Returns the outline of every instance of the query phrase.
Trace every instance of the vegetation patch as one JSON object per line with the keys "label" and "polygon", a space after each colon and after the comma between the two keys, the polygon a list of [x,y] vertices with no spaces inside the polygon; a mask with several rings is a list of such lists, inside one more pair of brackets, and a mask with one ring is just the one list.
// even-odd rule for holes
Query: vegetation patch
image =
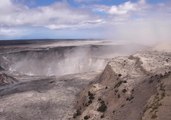
{"label": "vegetation patch", "polygon": [[134,99],[133,95],[132,95],[126,99],[126,101],[130,101]]}
{"label": "vegetation patch", "polygon": [[115,92],[116,93],[119,91],[116,89]]}
{"label": "vegetation patch", "polygon": [[125,89],[123,89],[122,92],[125,93],[128,91]]}
{"label": "vegetation patch", "polygon": [[88,106],[92,103],[95,98],[95,95],[89,91],[88,94],[88,99],[89,97],[88,104],[85,105]]}
{"label": "vegetation patch", "polygon": [[123,82],[124,81],[120,81],[113,87],[116,88],[120,87]]}
{"label": "vegetation patch", "polygon": [[84,120],[87,120],[91,117],[87,115],[85,117],[84,115]]}
{"label": "vegetation patch", "polygon": [[153,100],[149,106],[148,104],[144,110],[144,114],[148,109],[151,115],[151,119],[156,119],[157,117],[158,108],[162,105],[161,102],[161,101],[165,96],[165,89],[163,84],[162,82],[159,86],[159,88],[158,92],[155,96]]}
{"label": "vegetation patch", "polygon": [[101,119],[104,118],[104,115],[101,115],[100,119],[101,117]]}
{"label": "vegetation patch", "polygon": [[88,94],[90,100],[93,100],[95,98],[94,95],[94,94],[89,91]]}
{"label": "vegetation patch", "polygon": [[98,109],[96,110],[100,112],[105,112],[107,109],[107,107],[104,101],[99,102],[101,103]]}
{"label": "vegetation patch", "polygon": [[121,77],[122,75],[123,74],[118,74],[118,77]]}
{"label": "vegetation patch", "polygon": [[73,118],[75,118],[81,115],[81,111],[80,110],[76,110],[76,113],[74,113]]}

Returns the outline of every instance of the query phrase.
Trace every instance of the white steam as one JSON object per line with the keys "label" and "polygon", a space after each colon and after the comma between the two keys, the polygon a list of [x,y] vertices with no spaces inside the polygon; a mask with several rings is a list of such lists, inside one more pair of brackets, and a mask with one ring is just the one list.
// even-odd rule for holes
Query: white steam
{"label": "white steam", "polygon": [[[169,2],[162,2],[161,0],[161,3],[150,4],[148,0],[140,0],[138,3],[128,2],[115,7],[117,7],[119,11],[119,7],[122,10],[127,10],[126,13],[121,15],[115,14],[109,18],[111,19],[109,20],[108,21],[108,27],[107,25],[108,32],[107,36],[109,36],[108,38],[110,39],[129,42],[129,43],[133,42],[147,44],[153,44],[167,42],[171,42],[171,33],[170,35],[171,27],[171,8],[170,10],[171,3]],[[126,8],[126,3],[128,4],[129,3],[129,6],[134,6],[134,10],[128,11]]]}
{"label": "white steam", "polygon": [[121,40],[129,42],[133,42],[147,44],[152,44],[160,42],[167,42],[171,41],[171,33],[170,35],[171,27],[171,22],[167,20],[162,20],[158,21],[153,19],[152,20],[146,21],[142,20],[136,21],[128,21],[127,23],[116,25],[114,30],[115,34],[110,36],[112,37],[111,38],[115,40]]}
{"label": "white steam", "polygon": [[[103,70],[106,64],[106,60],[104,59],[93,58],[90,53],[89,48],[78,48],[64,52],[64,54],[55,53],[45,56],[47,55],[44,55],[40,57],[36,57],[35,58],[36,54],[31,56],[22,57],[20,60],[14,61],[13,62],[10,66],[9,64],[9,70],[13,72],[17,72],[21,74],[30,75],[34,75],[54,76],[52,75],[59,76],[69,74],[81,73],[95,71]],[[18,56],[13,56],[16,57]]]}
{"label": "white steam", "polygon": [[1,57],[0,56],[1,66],[8,70],[12,72],[18,73],[26,75],[41,76],[59,76],[68,74],[72,74],[89,72],[96,71],[94,72],[101,71],[105,68],[105,67],[108,61],[114,57],[118,56],[119,55],[127,55],[131,54],[137,50],[141,49],[145,46],[139,46],[135,44],[133,46],[132,44],[128,45],[114,44],[111,42],[103,42],[98,45],[83,46],[75,47],[74,48],[70,46],[64,47],[59,47],[47,50],[48,49],[44,49],[40,51],[32,50],[30,50],[25,52],[19,51],[21,52],[7,54]]}

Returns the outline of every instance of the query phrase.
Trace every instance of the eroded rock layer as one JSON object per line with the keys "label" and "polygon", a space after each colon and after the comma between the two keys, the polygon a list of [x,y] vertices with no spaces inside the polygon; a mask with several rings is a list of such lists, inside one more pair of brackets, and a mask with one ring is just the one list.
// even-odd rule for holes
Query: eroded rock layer
{"label": "eroded rock layer", "polygon": [[171,53],[167,52],[151,51],[143,51],[133,55],[126,57],[117,57],[111,60],[107,65],[105,69],[97,81],[88,86],[85,90],[80,93],[76,106],[76,111],[74,115],[73,114],[73,119],[77,119],[80,120],[84,119],[95,120],[142,120],[170,120],[171,116],[170,88],[171,86]]}

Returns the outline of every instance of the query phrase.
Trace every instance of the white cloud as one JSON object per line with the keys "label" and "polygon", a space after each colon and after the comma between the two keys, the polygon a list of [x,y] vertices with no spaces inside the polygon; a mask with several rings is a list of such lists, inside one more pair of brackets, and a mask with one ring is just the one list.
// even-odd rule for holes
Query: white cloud
{"label": "white cloud", "polygon": [[80,26],[83,24],[93,20],[94,21],[98,20],[100,18],[96,18],[98,17],[92,15],[86,11],[79,9],[79,10],[72,8],[68,5],[66,3],[58,2],[52,5],[42,7],[34,8],[28,8],[28,7],[17,4],[12,3],[10,0],[2,0],[2,5],[0,13],[0,24],[8,26],[28,26],[26,25],[33,26],[38,26],[50,28],[50,29],[53,28],[57,29],[70,27],[73,26]]}
{"label": "white cloud", "polygon": [[[110,36],[117,35],[117,38],[124,39],[132,39],[139,38],[145,36],[153,36],[148,38],[156,39],[154,31],[156,31],[160,34],[161,38],[165,39],[171,38],[168,31],[171,31],[171,26],[169,21],[171,21],[171,12],[170,5],[163,4],[159,4],[155,5],[149,4],[144,0],[140,0],[137,2],[126,2],[119,5],[115,5],[111,6],[103,5],[84,6],[84,8],[73,8],[65,2],[57,2],[53,4],[47,6],[43,6],[34,8],[30,8],[22,4],[19,4],[15,2],[11,2],[10,0],[1,0],[0,9],[0,36],[11,34],[12,36],[24,34],[20,28],[21,27],[26,27],[24,28],[30,27],[34,28],[35,27],[42,27],[55,30],[68,30],[68,29],[72,30],[78,29],[76,30],[85,29],[92,29],[92,32],[96,28],[100,27],[108,30],[110,35],[107,34],[106,36]],[[86,2],[83,0],[75,0],[78,2]],[[98,12],[102,12],[104,14],[99,14]],[[133,36],[134,32],[137,35]],[[90,3],[90,0],[86,1]],[[157,20],[159,22],[153,22]],[[117,32],[119,34],[113,34]],[[144,37],[145,40],[148,37]],[[164,21],[167,20],[167,22]],[[97,0],[92,0],[95,1]]]}
{"label": "white cloud", "polygon": [[125,3],[118,6],[115,6],[115,5],[110,8],[108,12],[110,13],[108,14],[114,14],[118,15],[127,14],[128,12],[137,10],[136,5],[136,4],[129,2],[125,2]]}
{"label": "white cloud", "polygon": [[106,14],[113,15],[128,15],[132,12],[138,12],[143,10],[148,9],[149,6],[147,5],[145,0],[141,0],[135,3],[129,1],[127,2],[121,3],[123,4],[109,6],[105,5],[95,5],[93,9],[93,11],[105,12]]}
{"label": "white cloud", "polygon": [[75,2],[82,3],[91,3],[100,1],[102,0],[74,0]]}
{"label": "white cloud", "polygon": [[26,31],[22,29],[13,28],[1,27],[0,30],[0,36],[6,36],[10,37],[21,36],[26,34]]}

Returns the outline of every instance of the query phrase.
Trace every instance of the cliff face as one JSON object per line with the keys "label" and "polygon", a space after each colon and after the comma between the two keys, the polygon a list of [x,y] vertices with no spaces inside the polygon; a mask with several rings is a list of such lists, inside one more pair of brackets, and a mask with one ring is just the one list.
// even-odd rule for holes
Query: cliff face
{"label": "cliff face", "polygon": [[170,85],[171,63],[171,53],[167,52],[151,51],[145,51],[126,57],[117,57],[111,60],[106,67],[97,81],[89,85],[85,90],[80,93],[76,106],[76,111],[74,115],[73,114],[73,119],[83,120],[81,119],[97,120],[101,119],[106,120],[151,120],[155,119],[164,120],[170,120],[171,116],[170,111],[171,106],[170,97],[170,91],[171,83]]}
{"label": "cliff face", "polygon": [[15,78],[7,74],[2,72],[1,74],[0,72],[0,86],[4,86],[7,85],[17,83],[18,80]]}

